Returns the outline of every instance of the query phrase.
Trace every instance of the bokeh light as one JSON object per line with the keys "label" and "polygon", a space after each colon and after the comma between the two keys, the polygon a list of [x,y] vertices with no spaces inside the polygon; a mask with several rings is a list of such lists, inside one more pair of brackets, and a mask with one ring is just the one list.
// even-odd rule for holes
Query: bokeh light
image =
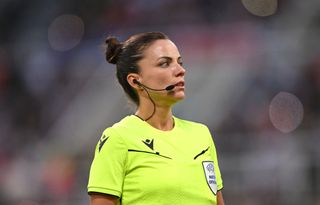
{"label": "bokeh light", "polygon": [[286,92],[279,92],[272,100],[269,109],[269,116],[271,121],[275,128],[279,130],[284,133],[288,133],[293,131],[294,130],[299,126],[302,121],[304,112],[302,103],[300,101],[296,96],[290,93]]}
{"label": "bokeh light", "polygon": [[49,27],[48,32],[48,39],[51,46],[54,50],[61,51],[65,51],[69,50],[73,48],[79,44],[83,36],[84,32],[84,24],[81,18],[77,16],[73,15],[65,14],[60,16],[59,16],[53,21]]}
{"label": "bokeh light", "polygon": [[243,5],[250,13],[254,15],[263,17],[273,15],[277,10],[278,5],[278,1],[276,0],[241,0],[241,1]]}

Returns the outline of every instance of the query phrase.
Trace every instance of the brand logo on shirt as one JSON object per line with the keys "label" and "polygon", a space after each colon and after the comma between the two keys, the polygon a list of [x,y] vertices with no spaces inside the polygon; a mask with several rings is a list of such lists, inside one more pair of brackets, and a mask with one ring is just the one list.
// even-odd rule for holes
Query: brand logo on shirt
{"label": "brand logo on shirt", "polygon": [[215,173],[214,167],[214,163],[211,161],[203,161],[202,163],[205,174],[206,179],[207,183],[209,186],[212,192],[216,195],[217,191],[217,185]]}
{"label": "brand logo on shirt", "polygon": [[150,140],[151,139],[146,139],[145,141],[141,141],[151,149],[153,150],[154,149],[153,146],[154,139]]}
{"label": "brand logo on shirt", "polygon": [[109,138],[105,135],[103,135],[99,141],[99,152],[100,152],[103,146],[107,140]]}

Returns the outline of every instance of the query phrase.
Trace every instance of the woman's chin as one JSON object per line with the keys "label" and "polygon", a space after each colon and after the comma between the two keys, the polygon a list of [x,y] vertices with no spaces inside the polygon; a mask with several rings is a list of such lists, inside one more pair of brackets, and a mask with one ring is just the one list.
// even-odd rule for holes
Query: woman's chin
{"label": "woman's chin", "polygon": [[184,99],[185,98],[185,94],[184,91],[177,91],[179,92],[174,91],[176,92],[171,92],[170,91],[168,100],[172,103],[173,103],[173,104],[178,102]]}
{"label": "woman's chin", "polygon": [[184,91],[182,94],[182,92],[181,93],[177,93],[172,97],[176,100],[174,101],[178,101],[176,102],[183,100],[185,97]]}

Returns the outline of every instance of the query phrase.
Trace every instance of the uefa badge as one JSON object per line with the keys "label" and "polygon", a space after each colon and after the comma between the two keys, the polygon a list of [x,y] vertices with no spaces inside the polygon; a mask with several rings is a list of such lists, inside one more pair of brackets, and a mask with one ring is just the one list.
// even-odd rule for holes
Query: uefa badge
{"label": "uefa badge", "polygon": [[202,163],[206,178],[207,183],[209,186],[212,192],[216,195],[217,193],[217,185],[215,173],[214,169],[214,165],[213,161],[203,161]]}

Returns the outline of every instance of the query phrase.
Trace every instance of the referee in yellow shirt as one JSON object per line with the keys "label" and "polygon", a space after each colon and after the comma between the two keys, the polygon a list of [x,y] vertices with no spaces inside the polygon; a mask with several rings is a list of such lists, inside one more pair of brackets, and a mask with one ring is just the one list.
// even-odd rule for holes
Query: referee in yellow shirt
{"label": "referee in yellow shirt", "polygon": [[202,124],[180,119],[172,115],[172,105],[185,98],[185,71],[180,54],[176,46],[165,34],[158,32],[147,32],[134,35],[123,43],[112,37],[106,38],[106,58],[109,63],[116,64],[118,80],[126,93],[137,105],[136,113],[126,117],[104,131],[97,145],[89,176],[88,191],[92,205],[217,205],[224,205],[221,189],[223,185],[218,163],[215,146],[208,128]]}

